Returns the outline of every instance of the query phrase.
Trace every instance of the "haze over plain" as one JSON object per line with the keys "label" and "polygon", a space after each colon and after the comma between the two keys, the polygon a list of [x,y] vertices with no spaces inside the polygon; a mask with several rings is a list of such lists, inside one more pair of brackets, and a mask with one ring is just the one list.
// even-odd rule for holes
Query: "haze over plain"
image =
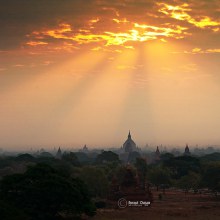
{"label": "haze over plain", "polygon": [[220,79],[219,70],[220,48],[220,0],[189,0],[185,1],[175,0],[162,1],[138,0],[129,0],[115,1],[101,0],[75,1],[41,0],[18,1],[12,0],[5,1],[1,0],[0,15],[1,34],[0,41],[0,147],[18,149],[24,146],[51,146],[66,145],[75,147],[82,146],[86,143],[91,146],[121,146],[129,130],[137,144],[141,146],[147,143],[160,144],[182,145],[186,143],[203,145],[210,144],[220,144],[219,132],[220,128]]}

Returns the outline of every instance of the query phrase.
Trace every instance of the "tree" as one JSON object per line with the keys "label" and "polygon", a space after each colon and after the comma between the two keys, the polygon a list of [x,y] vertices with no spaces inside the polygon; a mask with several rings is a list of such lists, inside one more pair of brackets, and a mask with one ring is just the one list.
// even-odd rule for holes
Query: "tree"
{"label": "tree", "polygon": [[216,152],[214,153],[208,154],[201,157],[199,158],[203,161],[220,161],[220,153]]}
{"label": "tree", "polygon": [[36,158],[31,155],[27,153],[24,154],[21,154],[19,155],[15,158],[13,159],[16,161],[20,161],[31,162],[35,162],[36,159],[34,159]]}
{"label": "tree", "polygon": [[73,179],[65,177],[51,167],[43,164],[39,164],[30,168],[23,174],[17,174],[5,177],[1,182],[0,193],[1,198],[3,198],[3,201],[11,205],[16,208],[23,210],[29,216],[34,220],[54,220],[57,216],[68,215],[80,215],[81,213],[85,213],[88,215],[94,215],[95,210],[87,189],[85,185],[81,180],[77,179]]}
{"label": "tree", "polygon": [[93,197],[102,197],[100,198],[106,197],[108,190],[109,185],[108,184],[108,180],[103,170],[103,169],[96,167],[88,166],[82,168],[80,174],[79,173],[79,178],[86,183],[87,186],[89,191]]}
{"label": "tree", "polygon": [[76,155],[72,152],[68,153],[64,153],[62,157],[62,160],[66,161],[70,163],[74,166],[79,166],[80,164],[78,159]]}
{"label": "tree", "polygon": [[136,158],[136,161],[135,166],[138,172],[138,173],[142,187],[145,188],[146,177],[147,173],[147,163],[145,159],[141,158]]}
{"label": "tree", "polygon": [[180,188],[184,190],[186,191],[184,192],[188,192],[188,190],[193,189],[194,191],[197,190],[200,184],[201,178],[199,174],[193,172],[189,172],[189,174],[182,177],[177,181],[176,185]]}
{"label": "tree", "polygon": [[213,190],[214,191],[220,191],[220,162],[214,162],[207,164],[205,168],[204,167],[204,172],[202,177],[202,181],[203,185]]}
{"label": "tree", "polygon": [[128,158],[128,162],[131,163],[135,163],[137,158],[140,158],[141,157],[140,153],[136,151],[133,151],[129,153]]}
{"label": "tree", "polygon": [[104,163],[113,162],[120,162],[119,157],[117,154],[111,151],[105,151],[103,152],[97,156],[96,161],[96,163],[100,164]]}
{"label": "tree", "polygon": [[163,153],[165,154],[161,154],[160,157],[161,161],[164,161],[174,158],[174,155],[171,153]]}
{"label": "tree", "polygon": [[151,169],[149,173],[149,177],[148,177],[152,184],[153,183],[157,188],[157,192],[158,190],[160,185],[164,185],[162,186],[169,185],[171,182],[171,175],[169,169],[161,167],[155,167]]}
{"label": "tree", "polygon": [[181,157],[176,157],[168,159],[169,160],[164,160],[163,163],[164,167],[165,167],[169,168],[172,172],[172,176],[176,179],[178,179],[182,177],[183,176],[187,175],[190,171],[192,172],[199,173],[200,171],[200,160],[197,158],[189,156],[179,156]]}
{"label": "tree", "polygon": [[39,157],[52,158],[54,157],[51,153],[44,151],[40,153]]}
{"label": "tree", "polygon": [[30,220],[30,218],[21,211],[23,210],[20,210],[14,207],[9,204],[8,204],[4,201],[5,202],[1,201],[0,202],[0,219],[5,220]]}
{"label": "tree", "polygon": [[80,163],[87,163],[91,162],[91,160],[86,153],[80,152],[76,152],[75,154]]}
{"label": "tree", "polygon": [[126,187],[135,186],[137,183],[135,176],[135,174],[131,168],[125,168],[124,171],[123,180],[122,178],[121,186]]}
{"label": "tree", "polygon": [[135,179],[136,174],[136,170],[131,166],[120,166],[120,168],[119,166],[115,172],[115,176],[119,183],[119,185],[124,186],[132,186],[136,185],[136,177]]}

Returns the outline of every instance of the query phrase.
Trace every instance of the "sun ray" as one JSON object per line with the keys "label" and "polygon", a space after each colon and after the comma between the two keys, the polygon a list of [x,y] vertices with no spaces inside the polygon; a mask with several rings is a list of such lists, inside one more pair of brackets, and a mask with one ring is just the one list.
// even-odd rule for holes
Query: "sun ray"
{"label": "sun ray", "polygon": [[[49,132],[56,133],[59,126],[60,121],[58,117],[64,107],[68,108],[68,103],[63,103],[63,106],[59,105],[61,101],[69,92],[71,90],[84,80],[84,77],[89,77],[89,70],[93,69],[95,65],[104,59],[102,52],[97,52],[95,57],[92,56],[95,54],[90,51],[75,58],[69,60],[52,68],[41,74],[35,76],[19,84],[14,85],[13,90],[8,90],[0,94],[2,100],[6,96],[9,98],[4,103],[4,108],[1,109],[1,114],[5,115],[7,110],[8,119],[3,121],[1,126],[11,128],[12,133],[15,128],[23,125],[24,129],[17,132],[17,135],[23,137],[28,129],[29,133],[33,133],[37,130],[45,130],[45,134]],[[46,142],[47,137],[40,132],[38,137],[37,133],[32,140]],[[16,114],[16,119],[12,116]],[[15,126],[10,127],[11,123]],[[82,77],[78,76],[82,73]],[[28,141],[31,137],[27,137]],[[25,118],[25,120],[21,120]]]}
{"label": "sun ray", "polygon": [[[135,60],[137,55],[136,51],[124,50],[113,59],[110,63],[106,65],[104,69],[100,69],[101,73],[99,76],[89,88],[85,88],[85,92],[84,96],[78,104],[78,105],[71,109],[68,114],[66,114],[64,118],[65,122],[64,124],[68,124],[73,129],[80,129],[83,133],[91,138],[94,131],[88,130],[85,126],[89,127],[94,126],[94,128],[99,129],[102,127],[110,127],[113,135],[116,131],[120,120],[121,112],[124,108],[124,102],[130,88],[131,74],[135,65]],[[94,124],[93,118],[98,114],[101,119]],[[76,121],[79,126],[75,128],[72,124],[67,122]],[[100,133],[100,135],[105,136],[107,133]],[[123,68],[118,68],[119,66],[123,66]],[[87,114],[89,110],[89,115]],[[68,135],[72,134],[70,132]]]}

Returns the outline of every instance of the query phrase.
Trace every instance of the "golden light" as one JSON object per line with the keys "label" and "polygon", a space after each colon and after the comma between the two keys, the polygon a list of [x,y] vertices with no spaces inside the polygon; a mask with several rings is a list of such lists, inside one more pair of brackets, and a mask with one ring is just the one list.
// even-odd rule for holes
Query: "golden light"
{"label": "golden light", "polygon": [[[48,37],[62,40],[66,40],[72,42],[76,45],[80,45],[87,44],[96,43],[99,45],[96,47],[107,47],[112,46],[133,47],[132,43],[149,41],[159,39],[163,37],[163,41],[166,42],[164,37],[169,38],[174,38],[178,39],[188,35],[187,28],[179,25],[172,25],[168,23],[164,24],[160,26],[156,26],[143,23],[141,24],[134,22],[129,21],[125,18],[121,20],[114,18],[113,21],[117,24],[123,23],[123,31],[104,31],[101,33],[97,31],[94,26],[91,30],[91,26],[85,27],[82,29],[77,30],[73,30],[70,24],[65,23],[61,23],[57,28],[49,30],[35,31],[28,37],[32,39],[26,45],[32,46],[36,46],[35,39],[41,39],[41,42]],[[93,24],[99,22],[99,18],[90,20],[89,24]]]}
{"label": "golden light", "polygon": [[218,29],[214,28],[220,25],[220,22],[212,20],[210,17],[206,16],[200,16],[200,18],[198,19],[193,18],[188,12],[192,10],[192,9],[188,8],[191,6],[189,4],[185,3],[181,5],[177,6],[170,5],[165,3],[157,3],[157,4],[159,7],[158,11],[172,18],[179,20],[184,20],[191,24],[192,24],[197,27],[202,28],[211,27],[213,31],[216,31]]}
{"label": "golden light", "polygon": [[32,46],[45,45],[49,44],[47,42],[39,41],[30,41],[26,43],[27,45]]}
{"label": "golden light", "polygon": [[[220,24],[220,22],[211,20],[211,18],[210,18],[206,16],[206,17],[203,18],[199,21],[194,20],[196,19],[192,19],[191,18],[190,23],[194,24],[198,27],[203,28],[211,26],[219,26]],[[214,29],[215,32],[217,29]]]}
{"label": "golden light", "polygon": [[[132,85],[132,80],[138,55],[138,51],[134,50],[124,50],[120,53],[116,54],[111,54],[113,55],[112,59],[106,59],[104,63],[97,63],[97,69],[93,70],[98,71],[89,77],[89,75],[93,71],[88,69],[87,82],[80,83],[79,91],[72,92],[72,97],[68,95],[69,108],[64,111],[62,115],[63,126],[68,126],[72,127],[71,122],[74,121],[78,126],[68,131],[61,125],[59,129],[61,133],[65,131],[64,135],[71,136],[75,129],[83,134],[88,135],[85,131],[85,126],[91,126],[95,128],[94,130],[90,130],[90,134],[95,140],[95,129],[100,129],[104,132],[103,127],[109,127],[112,133],[114,133],[114,128],[117,128],[119,123],[121,122],[121,118],[124,113],[124,107]],[[94,120],[99,114],[99,118],[94,125]],[[107,133],[100,132],[103,138]]]}

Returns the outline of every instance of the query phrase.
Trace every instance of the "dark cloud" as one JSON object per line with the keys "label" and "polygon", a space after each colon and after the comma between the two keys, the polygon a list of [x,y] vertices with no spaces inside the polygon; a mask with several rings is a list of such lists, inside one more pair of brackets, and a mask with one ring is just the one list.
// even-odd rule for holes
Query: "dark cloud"
{"label": "dark cloud", "polygon": [[86,14],[92,12],[95,8],[91,5],[95,2],[91,0],[84,1],[76,0],[73,1],[69,0],[20,0],[9,0],[7,1],[0,1],[1,6],[0,9],[0,14],[1,36],[0,47],[1,49],[12,48],[16,46],[19,46],[21,42],[23,42],[26,37],[26,35],[30,33],[34,30],[44,27],[51,27],[57,25],[60,21],[65,20],[76,20]]}
{"label": "dark cloud", "polygon": [[[61,23],[66,23],[71,24],[73,30],[77,30],[81,28],[88,28],[88,20],[99,17],[100,21],[95,25],[94,33],[100,33],[103,31],[110,30],[113,28],[112,19],[119,17],[120,19],[125,18],[129,21],[144,24],[161,26],[165,23],[170,23],[174,25],[180,25],[188,28],[190,32],[200,34],[201,32],[191,24],[184,20],[178,20],[170,17],[158,11],[158,6],[155,1],[147,0],[85,0],[7,0],[9,1],[0,0],[0,17],[1,33],[0,50],[4,50],[21,47],[26,40],[28,35],[37,30],[50,29],[56,28]],[[200,1],[196,0],[188,0],[184,1],[180,0],[165,0],[167,1],[161,1],[171,5],[180,5],[187,3],[192,10],[187,12],[191,16],[198,20],[205,16],[207,16],[215,20],[219,20],[220,13],[219,0],[204,0]],[[203,32],[203,34],[210,34],[210,32]],[[124,28],[118,25],[117,28]]]}

